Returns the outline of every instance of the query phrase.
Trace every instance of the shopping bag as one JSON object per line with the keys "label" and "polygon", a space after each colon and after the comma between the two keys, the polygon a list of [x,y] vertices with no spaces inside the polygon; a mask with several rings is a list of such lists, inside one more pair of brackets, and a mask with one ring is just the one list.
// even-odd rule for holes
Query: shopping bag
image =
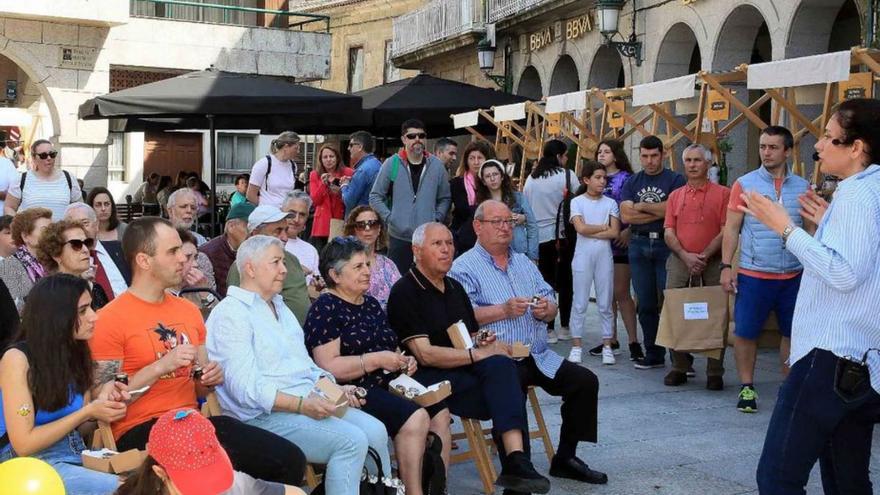
{"label": "shopping bag", "polygon": [[343,236],[344,227],[345,223],[343,219],[334,219],[336,218],[330,220],[328,242],[333,240],[334,238]]}
{"label": "shopping bag", "polygon": [[661,312],[656,343],[661,346],[679,351],[704,351],[723,348],[728,322],[728,296],[721,286],[707,286],[665,290],[663,307]]}

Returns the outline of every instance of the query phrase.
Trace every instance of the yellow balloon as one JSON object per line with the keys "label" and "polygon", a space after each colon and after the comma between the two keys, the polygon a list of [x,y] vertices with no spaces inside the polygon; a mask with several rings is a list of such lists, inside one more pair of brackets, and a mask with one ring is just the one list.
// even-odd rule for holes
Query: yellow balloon
{"label": "yellow balloon", "polygon": [[0,495],[65,495],[65,488],[61,478],[55,470],[47,463],[39,459],[27,457],[18,457],[0,464]]}

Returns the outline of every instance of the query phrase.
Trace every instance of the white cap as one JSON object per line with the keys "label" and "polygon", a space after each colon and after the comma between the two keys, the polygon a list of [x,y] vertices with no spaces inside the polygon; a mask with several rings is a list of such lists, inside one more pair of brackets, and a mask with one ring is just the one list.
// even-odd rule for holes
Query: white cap
{"label": "white cap", "polygon": [[260,205],[255,208],[248,218],[248,232],[252,232],[264,224],[277,222],[288,217],[289,213],[282,212],[279,208],[269,205]]}

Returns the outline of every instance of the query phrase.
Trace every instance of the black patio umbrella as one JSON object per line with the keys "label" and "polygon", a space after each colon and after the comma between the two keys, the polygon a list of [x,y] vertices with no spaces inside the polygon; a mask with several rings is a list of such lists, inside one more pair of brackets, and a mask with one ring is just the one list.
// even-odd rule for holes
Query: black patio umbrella
{"label": "black patio umbrella", "polygon": [[525,102],[528,98],[487,88],[422,74],[411,78],[404,79],[354,93],[363,99],[363,107],[370,120],[370,128],[375,132],[390,136],[398,136],[400,124],[410,118],[418,118],[424,122],[430,135],[437,136],[462,134],[467,131],[454,129],[450,115],[480,109],[488,109],[494,106]]}
{"label": "black patio umbrella", "polygon": [[79,117],[84,120],[126,118],[137,125],[184,128],[205,128],[210,130],[212,226],[216,223],[216,129],[257,129],[272,131],[287,128],[296,129],[330,127],[339,122],[360,118],[362,114],[361,97],[290,83],[276,77],[226,72],[212,69],[188,73],[168,79],[96,97],[82,104],[79,109]]}

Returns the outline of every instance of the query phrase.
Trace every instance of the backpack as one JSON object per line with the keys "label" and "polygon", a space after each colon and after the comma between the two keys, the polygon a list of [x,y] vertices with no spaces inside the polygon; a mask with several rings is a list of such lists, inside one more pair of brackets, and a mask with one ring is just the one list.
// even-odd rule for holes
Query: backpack
{"label": "backpack", "polygon": [[422,486],[424,495],[442,495],[446,494],[446,469],[441,455],[442,447],[442,442],[439,436],[432,432],[429,432],[426,441],[426,446],[423,458],[422,473]]}
{"label": "backpack", "polygon": [[[72,179],[68,171],[62,170],[63,173],[66,179],[69,190],[72,192],[72,188],[73,184]],[[20,187],[19,189],[23,195],[24,188],[27,176],[27,172],[22,172],[20,180]]]}
{"label": "backpack", "polygon": [[395,153],[392,158],[392,163],[391,170],[389,176],[389,180],[390,182],[388,190],[386,193],[386,206],[391,210],[393,203],[393,193],[394,183],[396,180],[399,173],[400,164],[401,164],[400,160],[399,155]]}
{"label": "backpack", "polygon": [[[266,155],[265,157],[267,161],[267,170],[264,179],[264,184],[263,186],[266,191],[268,191],[268,179],[271,172],[272,164],[271,155]],[[291,160],[287,160],[291,165],[294,177],[294,188],[297,188],[297,184],[301,182],[299,180],[297,177],[297,169],[296,164]]]}
{"label": "backpack", "polygon": [[556,242],[557,252],[560,258],[557,261],[561,263],[566,260],[562,258],[563,253],[573,252],[577,236],[574,227],[569,221],[571,209],[571,202],[574,196],[573,192],[571,188],[570,176],[571,170],[564,168],[566,183],[566,188],[564,196],[558,207],[555,221],[556,235]]}

